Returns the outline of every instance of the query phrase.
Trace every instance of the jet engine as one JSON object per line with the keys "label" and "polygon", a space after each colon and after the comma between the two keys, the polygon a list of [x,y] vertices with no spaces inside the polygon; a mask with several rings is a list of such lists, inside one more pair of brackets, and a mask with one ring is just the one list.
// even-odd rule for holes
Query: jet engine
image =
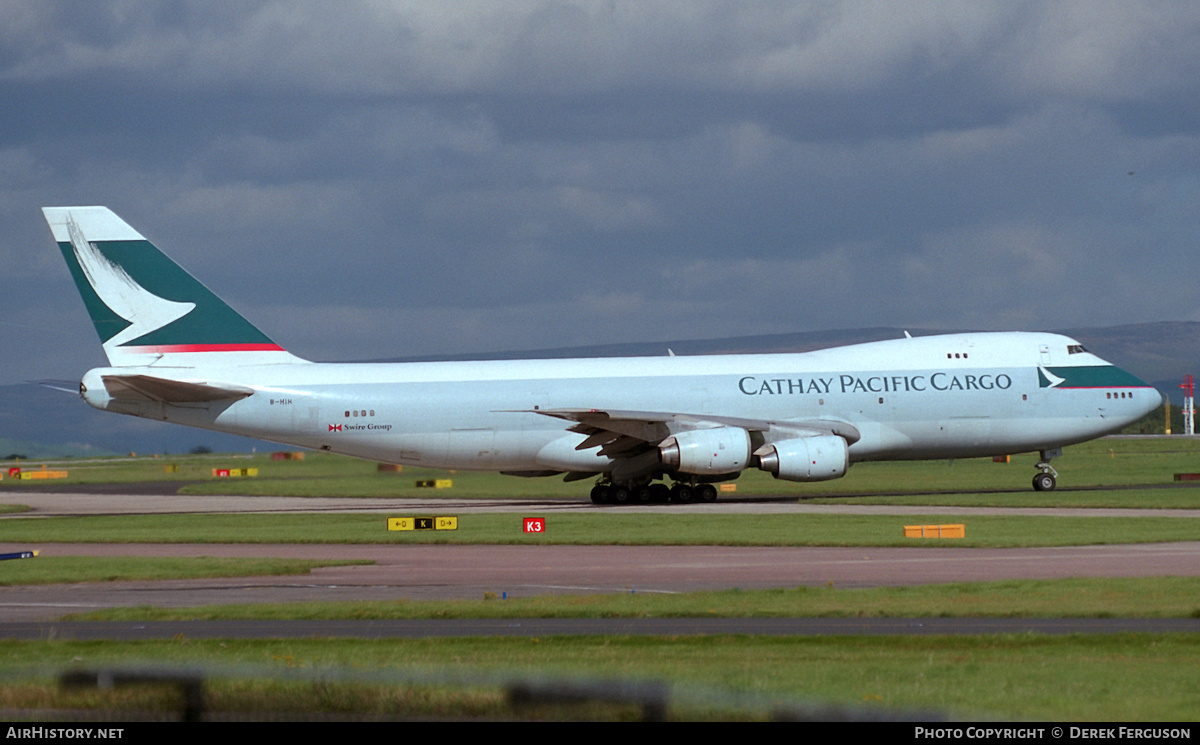
{"label": "jet engine", "polygon": [[820,435],[785,440],[766,444],[755,453],[759,460],[758,467],[773,474],[776,478],[794,481],[816,481],[840,478],[845,474],[848,467],[848,446],[846,440],[836,435]]}
{"label": "jet engine", "polygon": [[692,430],[674,434],[662,442],[659,447],[662,463],[679,472],[701,475],[714,475],[740,472],[748,466],[750,455],[750,436],[748,431],[735,427],[719,427],[710,429]]}

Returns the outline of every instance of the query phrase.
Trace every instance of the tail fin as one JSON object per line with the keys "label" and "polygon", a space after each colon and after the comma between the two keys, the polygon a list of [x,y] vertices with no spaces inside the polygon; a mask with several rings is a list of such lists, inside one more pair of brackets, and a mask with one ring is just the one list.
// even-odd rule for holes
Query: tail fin
{"label": "tail fin", "polygon": [[144,366],[153,364],[191,367],[203,364],[265,364],[298,361],[157,249],[157,248],[105,206],[85,207],[47,207],[42,209],[84,302],[112,366]]}

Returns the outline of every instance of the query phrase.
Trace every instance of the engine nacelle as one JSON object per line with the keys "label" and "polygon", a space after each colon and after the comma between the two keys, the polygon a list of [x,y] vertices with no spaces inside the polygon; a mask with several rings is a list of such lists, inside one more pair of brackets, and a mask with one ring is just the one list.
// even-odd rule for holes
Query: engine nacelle
{"label": "engine nacelle", "polygon": [[794,481],[819,481],[844,477],[849,464],[847,441],[841,437],[834,435],[821,435],[792,439],[766,444],[755,453],[759,458],[759,468],[773,474],[776,478]]}
{"label": "engine nacelle", "polygon": [[662,463],[679,472],[701,475],[716,475],[740,472],[748,466],[750,455],[750,436],[748,431],[734,426],[681,432],[664,440],[659,446]]}

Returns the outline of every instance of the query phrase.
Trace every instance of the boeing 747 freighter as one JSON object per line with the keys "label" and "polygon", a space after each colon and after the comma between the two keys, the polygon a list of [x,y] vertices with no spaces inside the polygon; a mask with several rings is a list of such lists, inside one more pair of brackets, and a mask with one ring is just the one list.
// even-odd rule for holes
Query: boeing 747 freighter
{"label": "boeing 747 freighter", "polygon": [[1057,475],[1048,463],[1066,446],[1114,432],[1162,404],[1153,387],[1091,353],[1073,339],[1050,333],[972,333],[897,339],[796,354],[681,356],[507,361],[385,363],[313,363],[292,355],[238,314],[106,207],[45,207],[44,212],[111,364],[85,373],[79,388],[84,399],[97,409],[188,425],[395,464],[498,471],[519,476],[564,475],[567,480],[596,478],[591,498],[597,502],[716,500],[716,482],[737,478],[745,469],[760,469],[792,482],[841,478],[852,463],[876,460],[944,459],[1039,452],[1034,489],[1054,489]]}

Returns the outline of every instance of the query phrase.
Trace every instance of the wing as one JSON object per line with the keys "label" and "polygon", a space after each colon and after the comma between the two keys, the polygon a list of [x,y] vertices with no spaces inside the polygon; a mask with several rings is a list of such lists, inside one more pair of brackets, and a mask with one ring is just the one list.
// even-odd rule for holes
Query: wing
{"label": "wing", "polygon": [[832,419],[766,420],[678,413],[592,409],[541,409],[530,412],[574,422],[568,431],[586,435],[585,439],[576,446],[577,451],[600,446],[599,454],[613,458],[632,457],[655,448],[672,435],[682,431],[731,427],[745,429],[757,443],[821,435],[838,435],[851,445],[862,437],[859,430],[847,422]]}
{"label": "wing", "polygon": [[587,409],[548,409],[534,412],[576,423],[566,430],[585,435],[585,439],[576,446],[575,450],[586,450],[599,446],[599,455],[615,458],[639,454],[652,448],[671,434],[671,427],[676,415],[654,412],[645,412]]}

